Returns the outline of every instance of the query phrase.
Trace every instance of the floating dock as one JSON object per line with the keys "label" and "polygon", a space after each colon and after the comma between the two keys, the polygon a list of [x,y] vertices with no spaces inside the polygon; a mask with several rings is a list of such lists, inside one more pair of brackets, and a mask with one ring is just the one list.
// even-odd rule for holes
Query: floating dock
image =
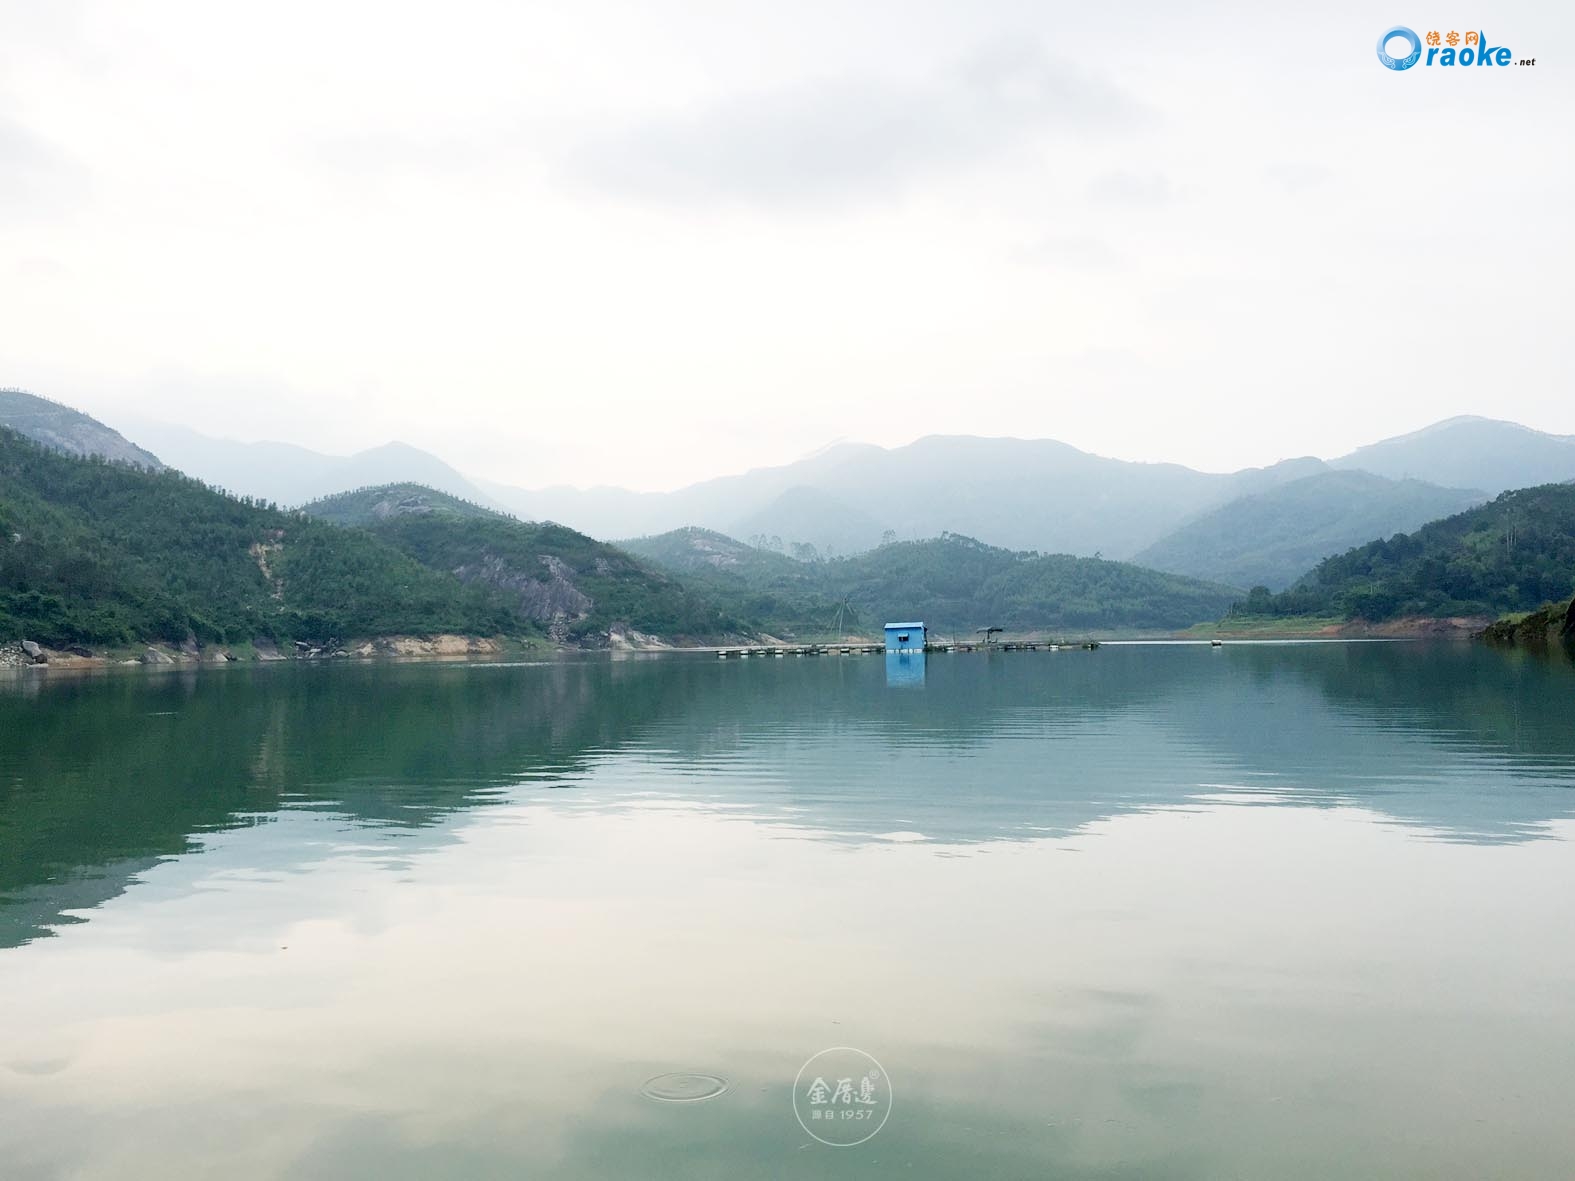
{"label": "floating dock", "polygon": [[[881,654],[887,651],[883,643],[851,643],[727,647],[715,649],[718,659],[730,659]],[[925,644],[922,651],[926,653],[1052,651],[1067,649],[1097,650],[1100,641],[1089,640],[1074,642],[1058,641],[1054,642],[1038,641],[997,643],[987,644],[972,642]]]}

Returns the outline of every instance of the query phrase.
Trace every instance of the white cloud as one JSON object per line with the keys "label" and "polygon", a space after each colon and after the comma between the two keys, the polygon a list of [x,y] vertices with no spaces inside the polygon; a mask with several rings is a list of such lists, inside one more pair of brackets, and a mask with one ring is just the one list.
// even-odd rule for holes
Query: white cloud
{"label": "white cloud", "polygon": [[[1260,7],[1246,24],[1231,5],[1052,8],[1022,0],[905,0],[535,4],[461,0],[444,7],[281,0],[264,13],[191,0],[142,5],[0,1],[0,372],[0,385],[23,384],[114,421],[117,410],[180,419],[214,435],[279,438],[348,452],[401,437],[482,476],[521,482],[668,486],[799,455],[837,436],[900,444],[917,434],[988,430],[1059,438],[1117,455],[1226,468],[1348,447],[1449,414],[1478,411],[1575,434],[1567,274],[1575,260],[1575,165],[1567,148],[1575,75],[1549,67],[1487,75],[1382,69],[1371,10],[1343,0],[1317,15]],[[1503,15],[1493,37],[1530,49],[1575,37],[1575,8],[1543,2]]]}
{"label": "white cloud", "polygon": [[808,78],[781,90],[732,95],[602,135],[577,148],[569,159],[572,169],[591,182],[620,193],[678,203],[736,201],[774,206],[833,203],[899,193],[907,184],[945,170],[967,168],[1017,144],[1038,138],[1116,133],[1138,121],[1142,108],[1115,86],[1026,42],[990,47],[911,82],[878,77]]}

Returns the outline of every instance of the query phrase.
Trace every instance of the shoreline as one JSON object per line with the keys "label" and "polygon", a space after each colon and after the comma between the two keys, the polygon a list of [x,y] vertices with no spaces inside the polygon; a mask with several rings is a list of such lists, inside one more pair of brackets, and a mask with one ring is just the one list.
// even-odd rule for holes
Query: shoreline
{"label": "shoreline", "polygon": [[61,649],[38,645],[41,660],[25,650],[25,642],[0,645],[0,669],[81,669],[131,667],[221,667],[233,664],[259,665],[358,659],[451,659],[457,657],[492,657],[555,649],[549,642],[527,638],[490,637],[441,634],[433,636],[381,636],[322,647],[296,642],[280,647],[267,642],[200,646],[193,642],[177,645],[166,642],[144,643],[95,650],[84,645]]}
{"label": "shoreline", "polygon": [[1494,623],[1493,616],[1457,616],[1453,617],[1404,617],[1379,623],[1339,619],[1305,620],[1272,617],[1198,625],[1175,634],[1179,638],[1226,639],[1457,639],[1478,637]]}
{"label": "shoreline", "polygon": [[[680,643],[642,635],[635,639],[615,632],[608,643],[595,646],[564,644],[531,637],[471,636],[447,633],[433,636],[379,636],[320,648],[298,641],[282,648],[269,644],[211,645],[140,644],[94,651],[81,645],[62,650],[34,644],[42,660],[24,651],[22,643],[0,644],[0,673],[31,670],[90,670],[120,668],[194,668],[336,662],[343,660],[411,662],[453,660],[493,661],[501,658],[607,654],[626,655],[766,652],[786,646],[823,647],[827,649],[868,647],[881,641],[850,635],[834,641],[787,641],[764,636],[741,643]],[[1023,644],[1077,648],[1093,644],[1205,644],[1228,641],[1250,643],[1324,641],[1459,639],[1491,638],[1489,619],[1406,619],[1381,625],[1340,623],[1315,626],[1283,626],[1291,621],[1269,621],[1265,627],[1231,627],[1224,624],[1201,624],[1179,631],[1091,631],[1075,637],[1033,631],[1000,635],[989,648]],[[986,648],[969,640],[957,640],[958,647]]]}

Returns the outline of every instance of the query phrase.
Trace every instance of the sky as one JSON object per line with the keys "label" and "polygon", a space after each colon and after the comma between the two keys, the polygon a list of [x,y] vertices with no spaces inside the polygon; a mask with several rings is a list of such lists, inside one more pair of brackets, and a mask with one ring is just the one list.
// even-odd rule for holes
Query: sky
{"label": "sky", "polygon": [[[339,454],[397,439],[434,451],[467,473],[520,486],[612,484],[649,491],[800,457],[839,439],[897,446],[929,433],[1053,437],[1104,455],[1226,471],[1302,454],[1332,455],[1457,414],[1483,414],[1574,435],[1575,70],[1556,53],[1575,33],[1575,6],[1547,3],[1492,6],[1059,5],[1015,0],[719,3],[167,3],[0,0],[0,382],[65,401],[116,425],[152,417],[231,439],[280,439]],[[1376,59],[1377,37],[1395,23],[1426,31],[1478,30],[1536,67],[1386,70]]]}

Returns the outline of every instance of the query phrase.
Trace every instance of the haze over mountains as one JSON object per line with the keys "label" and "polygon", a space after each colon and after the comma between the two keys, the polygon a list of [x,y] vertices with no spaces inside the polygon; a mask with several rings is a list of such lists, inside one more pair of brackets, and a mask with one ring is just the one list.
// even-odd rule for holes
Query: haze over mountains
{"label": "haze over mountains", "polygon": [[[1460,511],[1507,489],[1575,479],[1575,438],[1551,435],[1511,423],[1467,416],[1372,444],[1332,460],[1304,457],[1228,474],[1100,457],[1056,441],[934,435],[897,448],[843,443],[791,464],[762,468],[657,494],[613,488],[526,488],[469,478],[436,455],[396,442],[348,456],[330,456],[294,444],[214,440],[182,426],[139,422],[123,447],[184,472],[239,494],[290,506],[356,488],[410,481],[530,520],[556,521],[602,540],[632,539],[695,525],[799,557],[854,554],[893,540],[919,540],[953,532],[1006,549],[1113,558],[1231,586],[1284,588],[1323,557]],[[42,420],[14,396],[8,410],[12,425],[26,432]],[[79,415],[78,432],[106,447],[103,424]],[[65,408],[34,399],[58,417]]]}
{"label": "haze over mountains", "polygon": [[1208,578],[1236,586],[1284,589],[1326,556],[1344,551],[1364,539],[1388,537],[1481,503],[1482,494],[1413,480],[1393,480],[1359,470],[1330,470],[1289,482],[1264,492],[1246,495],[1191,520],[1133,557],[1136,563],[1162,570]]}
{"label": "haze over mountains", "polygon": [[348,456],[329,455],[297,445],[273,441],[245,442],[210,437],[183,426],[148,420],[128,420],[124,430],[174,468],[235,494],[292,506],[360,487],[406,482],[418,483],[477,503],[490,503],[488,498],[476,485],[434,454],[400,442],[392,442]]}
{"label": "haze over mountains", "polygon": [[1472,416],[1449,419],[1410,434],[1365,446],[1330,463],[1332,467],[1362,470],[1397,479],[1410,478],[1450,486],[1476,488],[1493,495],[1508,490],[1570,480],[1575,474],[1571,469],[1571,457],[1575,452],[1575,436],[1553,436],[1518,424]]}
{"label": "haze over mountains", "polygon": [[94,455],[155,470],[162,470],[163,465],[156,456],[132,443],[114,429],[87,415],[67,406],[15,389],[0,389],[0,424],[61,452],[81,457]]}

